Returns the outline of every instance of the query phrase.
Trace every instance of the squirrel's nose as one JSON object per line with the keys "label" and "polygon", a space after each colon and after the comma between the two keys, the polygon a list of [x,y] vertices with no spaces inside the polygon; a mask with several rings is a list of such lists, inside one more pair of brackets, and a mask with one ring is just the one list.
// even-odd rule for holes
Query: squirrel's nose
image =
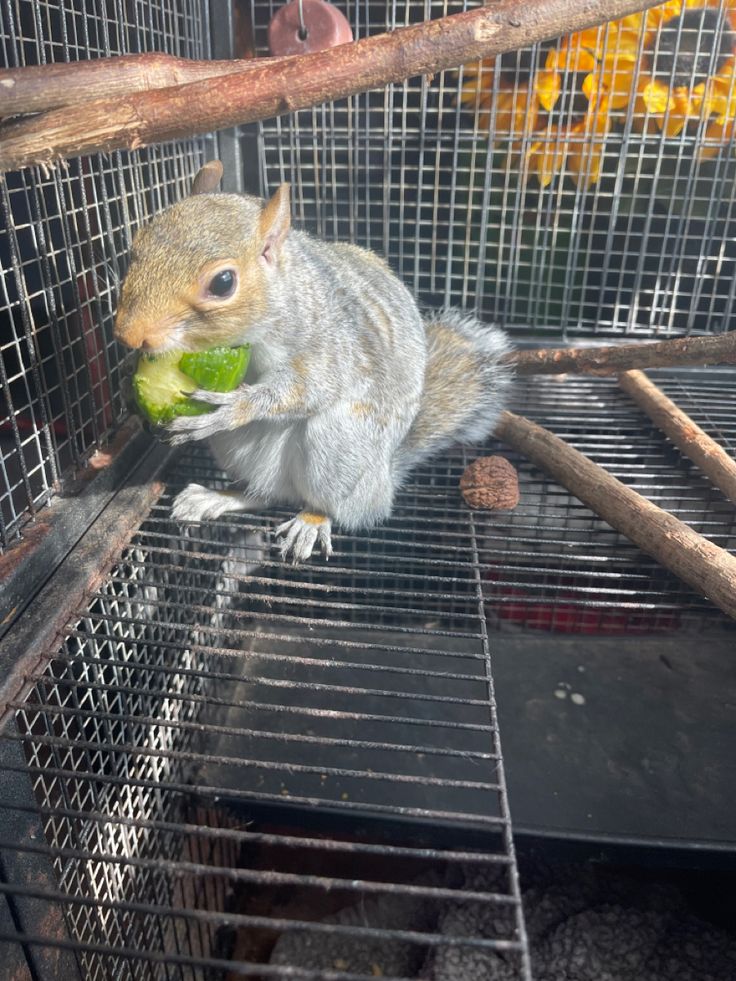
{"label": "squirrel's nose", "polygon": [[114,330],[114,335],[116,339],[129,347],[136,349],[141,348],[148,349],[152,346],[146,336],[147,332],[147,326],[144,320],[140,319],[132,320],[128,318],[119,316],[116,322]]}

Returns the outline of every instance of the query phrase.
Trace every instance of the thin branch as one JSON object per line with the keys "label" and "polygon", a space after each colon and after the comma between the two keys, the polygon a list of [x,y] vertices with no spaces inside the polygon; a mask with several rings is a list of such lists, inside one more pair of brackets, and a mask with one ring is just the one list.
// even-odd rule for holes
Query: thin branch
{"label": "thin branch", "polygon": [[411,76],[426,75],[588,27],[655,5],[656,0],[502,0],[492,5],[367,38],[310,55],[287,59],[231,75],[169,88],[137,93],[123,99],[97,100],[77,107],[54,110],[41,116],[6,124],[0,134],[0,171],[34,164],[47,165],[58,159],[94,152],[136,148],[280,115],[399,82]]}
{"label": "thin branch", "polygon": [[265,63],[271,64],[281,59],[214,61],[194,61],[157,52],[93,59],[83,61],[0,69],[0,117],[30,113],[35,113],[64,106],[76,106],[98,99],[125,98],[133,93],[187,84],[210,78],[246,72],[255,67],[262,68]]}
{"label": "thin branch", "polygon": [[637,493],[554,434],[530,421],[505,411],[496,429],[497,436],[554,478],[610,525],[620,531],[634,543],[730,616],[736,619],[736,557],[698,534],[681,521]]}
{"label": "thin branch", "polygon": [[685,337],[658,342],[584,348],[539,349],[515,351],[508,355],[505,360],[514,364],[517,375],[537,374],[585,373],[596,375],[610,375],[633,369],[727,363],[736,363],[736,331],[707,337]]}
{"label": "thin branch", "polygon": [[660,429],[669,437],[685,456],[694,462],[711,481],[730,500],[736,504],[736,461],[653,383],[646,375],[639,371],[628,371],[619,376],[619,384]]}

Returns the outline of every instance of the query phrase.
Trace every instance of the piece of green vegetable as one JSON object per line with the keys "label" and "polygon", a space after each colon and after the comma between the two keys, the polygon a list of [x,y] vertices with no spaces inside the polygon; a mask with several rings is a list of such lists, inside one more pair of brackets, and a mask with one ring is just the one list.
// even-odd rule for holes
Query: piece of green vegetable
{"label": "piece of green vegetable", "polygon": [[141,413],[154,425],[166,425],[178,416],[203,414],[214,410],[214,406],[191,399],[188,394],[198,389],[225,392],[233,391],[244,380],[251,352],[248,346],[233,348],[221,346],[194,353],[171,352],[157,356],[141,355],[133,380],[133,388],[137,405]]}

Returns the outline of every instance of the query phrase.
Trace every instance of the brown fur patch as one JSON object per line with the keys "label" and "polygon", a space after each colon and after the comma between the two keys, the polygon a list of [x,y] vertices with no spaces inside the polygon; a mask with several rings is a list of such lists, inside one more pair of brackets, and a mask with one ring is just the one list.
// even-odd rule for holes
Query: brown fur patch
{"label": "brown fur patch", "polygon": [[271,415],[276,415],[283,414],[298,408],[303,405],[306,397],[306,385],[305,381],[301,379],[297,379],[278,402],[272,407],[269,413]]}
{"label": "brown fur patch", "polygon": [[253,408],[251,402],[246,398],[238,400],[233,407],[233,414],[234,428],[246,425],[253,420]]}
{"label": "brown fur patch", "polygon": [[307,360],[304,354],[300,355],[297,355],[292,358],[290,363],[293,371],[298,378],[305,378],[307,374]]}
{"label": "brown fur patch", "polygon": [[350,406],[350,413],[360,418],[365,418],[374,414],[375,408],[371,404],[364,402],[353,402]]}
{"label": "brown fur patch", "polygon": [[305,511],[299,513],[298,517],[305,523],[310,525],[317,526],[322,524],[327,521],[326,516],[315,513]]}

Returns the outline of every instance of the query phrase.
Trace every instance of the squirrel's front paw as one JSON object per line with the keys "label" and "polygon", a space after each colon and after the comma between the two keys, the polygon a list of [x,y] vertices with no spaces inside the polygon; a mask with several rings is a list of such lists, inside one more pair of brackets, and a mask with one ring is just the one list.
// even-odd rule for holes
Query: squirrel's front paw
{"label": "squirrel's front paw", "polygon": [[320,545],[323,555],[326,560],[332,555],[331,532],[331,521],[329,517],[308,512],[301,512],[292,519],[279,526],[275,531],[275,537],[284,536],[280,546],[281,557],[285,560],[290,558],[293,564],[307,561],[311,556],[316,542]]}
{"label": "squirrel's front paw", "polygon": [[168,442],[175,446],[194,440],[207,439],[220,433],[238,428],[249,421],[248,403],[240,391],[225,393],[197,390],[190,394],[190,399],[218,406],[214,411],[199,416],[179,416],[172,421],[167,428],[169,436]]}

